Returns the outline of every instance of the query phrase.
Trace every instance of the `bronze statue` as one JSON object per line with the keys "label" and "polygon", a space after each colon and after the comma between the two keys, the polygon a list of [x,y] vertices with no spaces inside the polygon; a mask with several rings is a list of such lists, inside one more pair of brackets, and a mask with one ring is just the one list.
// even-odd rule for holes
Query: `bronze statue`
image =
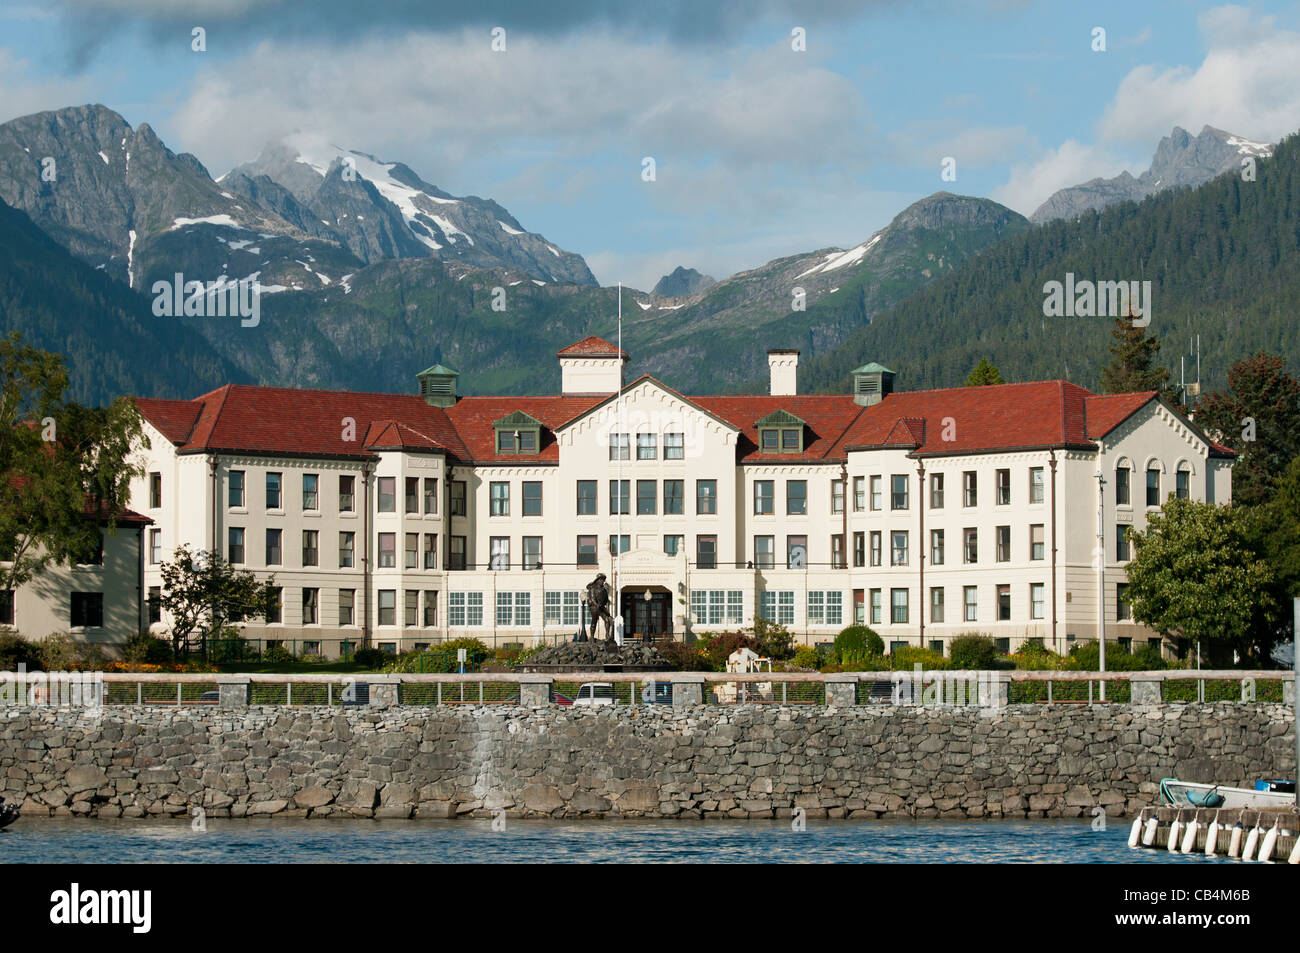
{"label": "bronze statue", "polygon": [[588,608],[591,614],[591,639],[595,640],[597,632],[597,623],[603,620],[605,624],[606,643],[614,644],[614,622],[609,610],[611,595],[605,576],[602,572],[586,588]]}

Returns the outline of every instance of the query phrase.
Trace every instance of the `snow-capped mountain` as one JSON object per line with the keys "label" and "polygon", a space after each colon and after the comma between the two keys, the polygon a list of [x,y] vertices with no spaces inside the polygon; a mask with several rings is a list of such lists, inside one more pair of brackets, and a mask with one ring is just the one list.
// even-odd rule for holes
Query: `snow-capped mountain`
{"label": "snow-capped mountain", "polygon": [[1241,171],[1243,158],[1272,156],[1273,147],[1269,144],[1249,140],[1206,125],[1195,138],[1179,126],[1159,143],[1150,168],[1136,178],[1126,172],[1109,179],[1097,178],[1082,184],[1057,191],[1030,216],[1032,222],[1041,223],[1055,219],[1072,217],[1086,210],[1098,210],[1123,201],[1138,201],[1165,189],[1200,185],[1228,171]]}

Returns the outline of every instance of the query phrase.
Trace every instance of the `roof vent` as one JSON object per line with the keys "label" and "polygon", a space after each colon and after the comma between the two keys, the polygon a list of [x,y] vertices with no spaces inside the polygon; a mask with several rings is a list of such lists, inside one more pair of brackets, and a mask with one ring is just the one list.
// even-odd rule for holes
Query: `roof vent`
{"label": "roof vent", "polygon": [[895,372],[877,363],[872,362],[853,370],[853,394],[854,402],[860,405],[869,406],[880,403],[885,397],[893,392]]}
{"label": "roof vent", "polygon": [[457,402],[456,385],[457,372],[441,364],[436,364],[418,374],[419,394],[429,405],[439,407],[451,407]]}

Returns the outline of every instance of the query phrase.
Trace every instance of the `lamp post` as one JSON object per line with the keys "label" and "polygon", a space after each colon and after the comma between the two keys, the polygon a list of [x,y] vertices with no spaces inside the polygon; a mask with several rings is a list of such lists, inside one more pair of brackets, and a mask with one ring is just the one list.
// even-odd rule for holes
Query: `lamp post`
{"label": "lamp post", "polygon": [[648,587],[643,594],[643,598],[646,605],[646,628],[643,634],[643,640],[647,643],[651,641],[651,637],[653,634],[649,608],[653,600],[652,593]]}
{"label": "lamp post", "polygon": [[[1099,671],[1105,673],[1105,597],[1104,568],[1106,556],[1104,538],[1104,492],[1105,480],[1099,463],[1094,475],[1098,483],[1098,503],[1097,546],[1096,551],[1098,575],[1098,605],[1097,626],[1099,646]],[[1102,679],[1099,686],[1100,700],[1104,702],[1106,698],[1106,681]]]}

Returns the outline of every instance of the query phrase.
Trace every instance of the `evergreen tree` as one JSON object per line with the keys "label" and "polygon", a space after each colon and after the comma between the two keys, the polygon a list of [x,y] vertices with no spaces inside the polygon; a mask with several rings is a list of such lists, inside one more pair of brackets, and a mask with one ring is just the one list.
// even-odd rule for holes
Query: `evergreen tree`
{"label": "evergreen tree", "polygon": [[1134,326],[1131,307],[1128,316],[1118,316],[1110,333],[1114,340],[1108,349],[1112,357],[1111,363],[1102,371],[1100,382],[1102,393],[1113,394],[1157,390],[1171,404],[1178,400],[1177,389],[1169,387],[1171,374],[1168,369],[1155,363],[1161,345],[1157,336],[1147,336],[1146,327]]}
{"label": "evergreen tree", "polygon": [[999,371],[987,358],[982,358],[966,379],[965,386],[981,386],[1002,384],[1006,383]]}
{"label": "evergreen tree", "polygon": [[1232,494],[1234,503],[1251,506],[1268,502],[1288,465],[1300,454],[1300,380],[1286,371],[1284,359],[1261,351],[1252,357],[1235,362],[1228,374],[1229,389],[1206,394],[1195,416],[1198,423],[1239,454],[1232,473]]}

